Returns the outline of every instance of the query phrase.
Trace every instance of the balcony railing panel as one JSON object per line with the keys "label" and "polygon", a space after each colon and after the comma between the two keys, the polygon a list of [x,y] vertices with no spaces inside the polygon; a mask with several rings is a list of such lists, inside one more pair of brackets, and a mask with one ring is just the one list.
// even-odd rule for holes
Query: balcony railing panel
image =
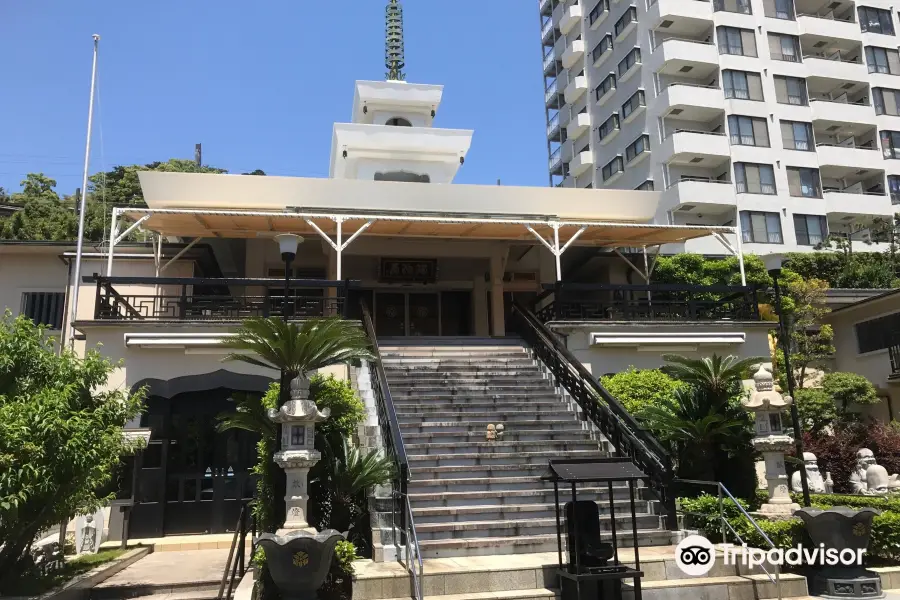
{"label": "balcony railing panel", "polygon": [[84,277],[85,283],[96,283],[94,319],[100,321],[147,321],[233,322],[256,317],[286,317],[293,320],[336,316],[347,317],[347,292],[354,282],[298,279],[291,280],[285,302],[285,281],[276,279],[215,279],[199,278],[99,277]]}

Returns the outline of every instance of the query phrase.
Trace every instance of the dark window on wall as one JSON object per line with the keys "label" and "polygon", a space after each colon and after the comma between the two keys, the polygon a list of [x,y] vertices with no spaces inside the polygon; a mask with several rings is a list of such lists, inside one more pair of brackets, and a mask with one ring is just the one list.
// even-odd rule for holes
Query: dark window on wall
{"label": "dark window on wall", "polygon": [[804,106],[808,105],[808,99],[807,88],[805,79],[800,78],[775,75],[773,79],[775,85],[776,95],[776,100],[778,103]]}
{"label": "dark window on wall", "polygon": [[724,70],[722,73],[723,87],[726,98],[733,99],[742,99],[762,101],[764,99],[760,75],[758,73],[730,70]]}
{"label": "dark window on wall", "polygon": [[900,331],[900,312],[896,313],[862,322],[855,325],[858,347],[858,352],[861,354],[875,351],[885,349],[891,346],[897,331]]}
{"label": "dark window on wall", "polygon": [[639,108],[645,106],[645,96],[643,90],[637,90],[621,107],[622,110],[621,115],[623,119],[625,119]]}
{"label": "dark window on wall", "polygon": [[616,156],[615,158],[604,166],[601,173],[603,181],[606,181],[618,173],[622,172],[624,168],[623,156]]}
{"label": "dark window on wall", "polygon": [[728,115],[728,122],[731,144],[736,145],[758,146],[769,147],[770,145],[766,121],[764,118],[753,117],[738,115]]}
{"label": "dark window on wall", "polygon": [[637,8],[631,5],[626,11],[617,21],[615,25],[615,35],[618,37],[628,26],[637,21]]}
{"label": "dark window on wall", "polygon": [[793,62],[801,62],[801,58],[799,39],[797,36],[769,33],[768,38],[770,57],[774,60]]}
{"label": "dark window on wall", "polygon": [[598,129],[598,134],[601,141],[603,140],[615,131],[619,130],[619,116],[614,112]]}
{"label": "dark window on wall", "polygon": [[793,217],[796,237],[798,245],[811,246],[816,246],[824,242],[828,232],[826,217],[819,215],[809,215],[795,214]]}
{"label": "dark window on wall", "polygon": [[616,87],[616,76],[614,73],[610,73],[600,84],[595,91],[595,100],[599,100],[603,96],[611,90],[614,90]]}
{"label": "dark window on wall", "polygon": [[734,164],[735,184],[737,193],[746,193],[770,195],[775,195],[777,192],[775,183],[773,165],[738,162]]}
{"label": "dark window on wall", "polygon": [[723,26],[716,27],[716,35],[720,54],[739,55],[753,57],[757,57],[757,51],[755,35],[753,29],[745,29]]}
{"label": "dark window on wall", "polygon": [[869,73],[891,74],[896,75],[900,74],[900,53],[895,49],[891,49],[873,46],[866,46],[865,51],[866,61]]}
{"label": "dark window on wall", "polygon": [[790,196],[799,197],[822,198],[822,191],[818,169],[791,167],[787,167],[786,169]]}
{"label": "dark window on wall", "polygon": [[793,0],[763,0],[764,10],[764,15],[767,17],[788,20],[795,20],[795,13]]}
{"label": "dark window on wall", "polygon": [[784,149],[807,151],[815,151],[811,123],[788,121],[781,120],[780,125]]}
{"label": "dark window on wall", "polygon": [[613,48],[613,39],[611,34],[608,34],[602,38],[600,42],[594,49],[592,52],[592,58],[595,63],[604,53],[605,53]]}
{"label": "dark window on wall", "polygon": [[65,293],[60,292],[26,292],[22,294],[20,313],[29,318],[36,324],[45,325],[54,330],[61,330],[64,316]]}
{"label": "dark window on wall", "polygon": [[625,155],[626,162],[629,162],[642,154],[650,151],[649,134],[644,134],[640,136],[633,142],[626,147],[626,157]]}
{"label": "dark window on wall", "polygon": [[779,244],[783,243],[780,215],[776,212],[741,211],[740,216],[741,220],[742,240],[747,243],[760,243]]}
{"label": "dark window on wall", "polygon": [[889,175],[887,178],[889,194],[891,199],[892,205],[896,205],[900,204],[900,176],[894,175]]}
{"label": "dark window on wall", "polygon": [[638,191],[654,191],[655,189],[653,180],[647,180],[634,189]]}
{"label": "dark window on wall", "polygon": [[882,130],[880,134],[883,156],[886,159],[896,159],[900,158],[900,132]]}
{"label": "dark window on wall", "polygon": [[752,14],[752,8],[751,10],[750,0],[714,0],[713,6],[715,11],[721,11],[745,14]]}
{"label": "dark window on wall", "polygon": [[603,14],[609,10],[608,0],[601,0],[591,11],[589,14],[589,22],[592,26]]}
{"label": "dark window on wall", "polygon": [[858,6],[859,23],[862,32],[877,33],[887,35],[895,35],[894,28],[890,11],[866,6]]}
{"label": "dark window on wall", "polygon": [[620,77],[636,64],[641,63],[641,55],[640,48],[634,48],[618,63],[618,73]]}
{"label": "dark window on wall", "polygon": [[872,93],[875,110],[877,115],[885,115],[900,116],[900,90],[889,89],[885,88],[873,88]]}

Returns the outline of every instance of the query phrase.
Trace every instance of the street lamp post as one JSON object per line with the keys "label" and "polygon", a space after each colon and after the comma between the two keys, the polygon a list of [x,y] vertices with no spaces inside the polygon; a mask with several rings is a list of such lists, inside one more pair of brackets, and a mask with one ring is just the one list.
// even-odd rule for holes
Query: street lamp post
{"label": "street lamp post", "polygon": [[285,264],[285,273],[284,302],[282,314],[283,320],[287,321],[292,314],[289,302],[289,297],[291,270],[291,265],[296,256],[298,247],[304,238],[294,234],[279,234],[274,237],[281,253],[281,256]]}
{"label": "street lamp post", "polygon": [[779,281],[784,260],[783,256],[776,254],[765,256],[764,260],[767,270],[773,281],[776,307],[779,319],[779,336],[784,357],[784,368],[788,394],[794,401],[790,405],[790,410],[793,428],[796,456],[800,463],[800,475],[803,497],[803,507],[811,506],[807,474],[803,464],[803,449],[802,430],[798,413],[794,387],[794,377],[790,362],[790,341],[788,335],[788,328],[783,312],[783,307]]}

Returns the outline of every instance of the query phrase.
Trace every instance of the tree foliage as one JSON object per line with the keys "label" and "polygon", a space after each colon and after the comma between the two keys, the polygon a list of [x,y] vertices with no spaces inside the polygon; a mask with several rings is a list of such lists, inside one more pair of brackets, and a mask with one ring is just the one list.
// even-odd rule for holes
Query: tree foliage
{"label": "tree foliage", "polygon": [[845,372],[833,372],[827,374],[822,381],[822,388],[842,410],[846,411],[851,404],[866,405],[878,404],[880,400],[872,383],[864,377],[855,373]]}
{"label": "tree foliage", "polygon": [[681,383],[657,369],[640,370],[630,366],[629,369],[613,375],[602,377],[601,382],[608,391],[621,402],[627,411],[634,416],[640,416],[647,406],[671,407],[674,403],[674,392],[681,387]]}
{"label": "tree foliage", "polygon": [[[736,256],[723,259],[709,259],[699,254],[683,253],[667,257],[660,257],[657,261],[652,279],[653,283],[664,283],[711,286],[716,285],[741,285],[739,262]],[[744,259],[747,284],[768,287],[772,282],[760,257],[747,254]]]}
{"label": "tree foliage", "polygon": [[[823,324],[821,319],[831,311],[825,304],[828,286],[825,281],[817,279],[806,279],[792,273],[786,279],[785,294],[790,303],[784,302],[785,317],[789,323],[789,345],[791,349],[790,360],[795,376],[794,380],[797,388],[803,388],[807,381],[807,371],[811,368],[822,368],[835,351],[833,343],[834,335],[831,325]],[[775,366],[779,374],[783,371],[783,350],[782,341],[778,340],[779,348]],[[780,330],[775,330],[776,339],[780,334]]]}
{"label": "tree foliage", "polygon": [[96,351],[89,351],[82,360],[68,350],[58,352],[53,341],[46,336],[44,330],[25,317],[14,319],[8,313],[0,321],[0,574],[22,573],[27,570],[28,550],[37,533],[76,514],[94,511],[104,500],[97,491],[110,482],[122,456],[131,452],[135,447],[122,436],[122,427],[139,414],[142,406],[142,394],[130,395],[119,390],[105,390],[105,384],[114,367]]}

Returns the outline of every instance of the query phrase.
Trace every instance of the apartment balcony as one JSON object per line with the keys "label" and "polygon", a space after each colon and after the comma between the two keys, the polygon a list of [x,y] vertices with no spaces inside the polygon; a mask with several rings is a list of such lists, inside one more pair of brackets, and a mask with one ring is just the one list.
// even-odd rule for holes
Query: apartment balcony
{"label": "apartment balcony", "polygon": [[654,0],[647,10],[645,18],[651,29],[673,35],[690,37],[699,35],[710,29],[713,23],[713,16],[712,3],[708,0]]}
{"label": "apartment balcony", "polygon": [[730,148],[727,136],[721,132],[689,130],[680,129],[673,132],[666,137],[660,145],[659,160],[664,163],[686,165],[699,168],[709,168],[716,167],[730,160]]}
{"label": "apartment balcony", "polygon": [[551,50],[544,58],[543,60],[544,76],[555,76],[563,70],[561,62],[555,52]]}
{"label": "apartment balcony", "polygon": [[854,186],[843,191],[828,190],[824,191],[825,211],[829,220],[839,222],[856,222],[869,220],[874,217],[885,216],[890,217],[895,213],[890,196],[882,192],[878,193],[866,192],[859,186]]}
{"label": "apartment balcony", "polygon": [[556,175],[562,175],[562,146],[560,146],[551,152],[549,160],[549,169],[551,174]]}
{"label": "apartment balcony", "polygon": [[827,167],[839,167],[863,170],[871,169],[875,166],[879,165],[882,158],[875,144],[868,147],[849,145],[839,145],[816,143],[816,152],[820,166]]}
{"label": "apartment balcony", "polygon": [[580,97],[586,93],[588,89],[587,78],[584,76],[578,76],[566,87],[564,95],[567,103],[572,104],[576,102]]}
{"label": "apartment balcony", "polygon": [[797,14],[797,20],[800,36],[807,35],[834,40],[850,40],[858,42],[861,40],[861,31],[858,23],[853,18],[853,12],[847,18],[835,18],[831,12],[828,17],[811,14]]}
{"label": "apartment balcony", "polygon": [[840,101],[811,98],[809,102],[812,114],[813,121],[820,120],[841,123],[850,123],[870,125],[874,122],[875,115],[873,107],[869,104],[868,99],[856,102]]}
{"label": "apartment balcony", "polygon": [[553,19],[548,19],[546,23],[543,24],[541,31],[541,37],[543,45],[547,46],[553,43],[554,38],[553,34],[555,29]]}
{"label": "apartment balcony", "polygon": [[560,103],[559,102],[560,96],[558,80],[553,80],[547,87],[545,93],[545,102],[548,107],[553,108],[558,108]]}
{"label": "apartment balcony", "polygon": [[566,127],[567,137],[574,140],[581,136],[591,125],[591,116],[587,113],[581,113],[576,115],[575,115]]}
{"label": "apartment balcony", "polygon": [[559,113],[550,118],[547,128],[547,135],[549,140],[558,142],[562,140],[560,135],[561,131]]}
{"label": "apartment balcony", "polygon": [[693,79],[706,79],[719,70],[719,58],[717,48],[710,42],[676,38],[670,38],[661,42],[645,60],[645,64],[655,73],[685,77]]}
{"label": "apartment balcony", "polygon": [[803,62],[806,66],[808,71],[808,77],[816,77],[830,79],[861,82],[868,81],[867,68],[860,59],[846,59],[834,57],[829,57],[813,54],[803,55]]}
{"label": "apartment balcony", "polygon": [[708,215],[715,215],[727,213],[733,214],[736,204],[736,195],[732,182],[703,178],[684,177],[681,181],[672,184],[662,193],[661,208],[667,211],[677,211],[683,213],[700,213]]}
{"label": "apartment balcony", "polygon": [[721,88],[697,84],[679,83],[672,83],[651,103],[651,110],[658,115],[699,122],[708,122],[724,113],[724,94]]}
{"label": "apartment balcony", "polygon": [[574,40],[568,47],[562,55],[562,60],[563,66],[567,69],[572,67],[579,61],[583,59],[585,48],[583,40]]}
{"label": "apartment balcony", "polygon": [[575,153],[573,158],[569,164],[569,170],[571,175],[576,177],[593,167],[593,154],[589,149],[584,151]]}
{"label": "apartment balcony", "polygon": [[553,4],[552,0],[539,0],[540,14],[544,16],[548,16],[552,14]]}
{"label": "apartment balcony", "polygon": [[581,4],[576,4],[566,8],[563,16],[560,22],[560,28],[563,34],[567,34],[577,25],[579,25],[583,17],[583,10]]}

